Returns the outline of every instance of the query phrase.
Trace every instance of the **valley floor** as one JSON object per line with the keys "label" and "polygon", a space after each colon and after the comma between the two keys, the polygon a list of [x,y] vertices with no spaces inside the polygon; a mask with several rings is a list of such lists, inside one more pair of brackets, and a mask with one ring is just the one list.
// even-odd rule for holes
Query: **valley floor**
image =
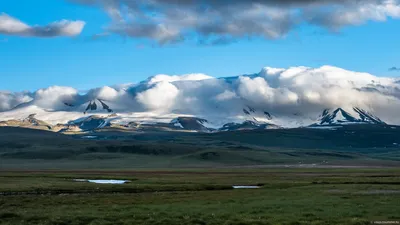
{"label": "valley floor", "polygon": [[[400,169],[362,169],[358,168],[334,169],[290,169],[241,169],[132,170],[60,171],[0,171],[0,224],[16,225],[21,224],[147,224],[190,224],[238,225],[269,224],[370,224],[374,221],[400,221],[400,206],[398,202],[400,195]],[[74,179],[121,179],[131,181],[123,185],[107,184],[98,184],[74,181]],[[233,189],[232,185],[259,185],[260,189]]]}
{"label": "valley floor", "polygon": [[[19,128],[0,128],[0,224],[13,225],[25,224],[62,225],[103,225],[107,224],[164,225],[174,224],[201,225],[281,225],[312,224],[317,225],[342,224],[349,225],[370,224],[374,221],[400,222],[400,153],[399,149],[400,133],[391,126],[349,126],[336,130],[304,129],[289,129],[214,133],[142,132],[132,132],[98,131],[82,135],[70,135]],[[99,184],[86,182],[87,179],[114,179],[131,181],[124,184]],[[255,189],[234,189],[233,186],[260,186]]]}

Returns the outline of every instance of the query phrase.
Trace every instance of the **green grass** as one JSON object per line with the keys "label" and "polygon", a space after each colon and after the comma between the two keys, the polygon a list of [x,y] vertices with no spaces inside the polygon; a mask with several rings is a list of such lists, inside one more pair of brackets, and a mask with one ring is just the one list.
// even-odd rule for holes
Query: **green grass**
{"label": "green grass", "polygon": [[[394,146],[400,139],[400,133],[395,129],[383,126],[374,127],[350,126],[340,131],[327,131],[302,129],[232,132],[212,134],[172,133],[161,132],[139,133],[98,132],[94,133],[102,140],[84,140],[78,136],[70,136],[35,130],[12,128],[0,128],[0,224],[16,225],[21,224],[115,224],[160,225],[164,224],[213,225],[280,224],[284,225],[307,224],[351,224],[369,224],[373,221],[400,221],[400,205],[397,201],[400,197],[400,152],[398,146]],[[79,178],[89,179],[124,179],[132,182],[122,185],[105,185],[72,181]],[[261,189],[243,190],[234,190],[231,185],[260,185]],[[301,168],[304,164],[322,166],[339,165],[343,168]],[[351,166],[377,166],[378,168],[355,168]],[[288,165],[300,168],[283,168]]]}
{"label": "green grass", "polygon": [[[400,221],[400,206],[398,202],[400,195],[400,169],[352,169],[221,169],[149,170],[133,170],[62,171],[0,172],[0,224],[139,224],[210,224],[214,225],[227,224],[325,224],[369,224],[373,221]],[[105,185],[75,182],[73,178],[128,179],[132,182],[122,185]],[[261,189],[243,190],[232,190],[231,185],[262,185]]]}

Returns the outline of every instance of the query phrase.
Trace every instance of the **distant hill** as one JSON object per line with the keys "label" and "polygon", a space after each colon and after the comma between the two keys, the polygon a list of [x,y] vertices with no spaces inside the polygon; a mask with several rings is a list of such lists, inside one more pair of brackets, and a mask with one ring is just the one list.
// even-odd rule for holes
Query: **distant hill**
{"label": "distant hill", "polygon": [[68,135],[46,131],[22,128],[0,127],[0,169],[44,169],[133,168],[225,167],[238,166],[327,166],[331,165],[340,166],[400,166],[400,127],[386,125],[352,124],[345,126],[335,126],[329,129],[300,128],[290,129],[245,130],[212,133],[190,132],[181,131],[169,132],[163,128],[144,131],[139,130],[133,131],[112,128],[96,130],[88,133]]}

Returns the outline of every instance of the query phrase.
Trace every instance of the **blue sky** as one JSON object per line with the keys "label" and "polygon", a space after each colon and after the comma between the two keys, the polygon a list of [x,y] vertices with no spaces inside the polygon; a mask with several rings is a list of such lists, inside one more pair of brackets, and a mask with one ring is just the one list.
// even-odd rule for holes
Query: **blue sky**
{"label": "blue sky", "polygon": [[[43,37],[34,32],[14,33],[1,32],[0,22],[0,76],[4,79],[0,84],[0,90],[19,91],[27,90],[32,91],[37,89],[54,85],[71,86],[81,90],[99,86],[137,82],[157,74],[171,74],[203,73],[217,77],[259,72],[263,66],[279,67],[302,66],[318,67],[322,65],[332,65],[355,71],[368,72],[378,76],[399,76],[399,71],[390,72],[388,68],[400,65],[400,21],[393,15],[387,16],[386,21],[366,18],[362,24],[342,26],[338,32],[332,32],[325,27],[306,23],[297,26],[275,40],[254,35],[250,40],[240,37],[236,38],[231,44],[203,46],[191,41],[162,44],[157,36],[125,35],[105,31],[113,22],[111,17],[105,13],[104,7],[74,3],[63,0],[46,0],[41,1],[17,0],[13,1],[0,1],[0,12],[31,26],[41,26],[64,19],[71,21],[79,20],[86,23],[80,34],[71,36],[57,35],[50,37]],[[93,35],[107,33],[107,36],[98,40],[92,40]]]}

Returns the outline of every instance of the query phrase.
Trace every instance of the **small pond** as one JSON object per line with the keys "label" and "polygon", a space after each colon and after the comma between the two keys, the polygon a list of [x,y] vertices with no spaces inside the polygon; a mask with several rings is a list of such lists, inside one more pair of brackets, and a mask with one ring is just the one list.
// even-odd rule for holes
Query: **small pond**
{"label": "small pond", "polygon": [[101,184],[124,184],[129,182],[131,181],[125,180],[101,180],[85,179],[74,179],[74,181],[79,182],[85,182]]}
{"label": "small pond", "polygon": [[260,188],[260,186],[231,186],[235,189],[256,189]]}

